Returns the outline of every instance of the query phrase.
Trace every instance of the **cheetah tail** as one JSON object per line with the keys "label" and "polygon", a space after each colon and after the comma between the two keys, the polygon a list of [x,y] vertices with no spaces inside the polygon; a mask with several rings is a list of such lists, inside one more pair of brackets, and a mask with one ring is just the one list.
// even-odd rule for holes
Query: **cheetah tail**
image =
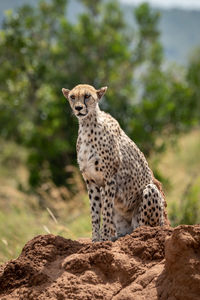
{"label": "cheetah tail", "polygon": [[160,181],[158,181],[153,175],[153,182],[157,187],[159,191],[160,191],[164,199],[165,199],[165,193],[164,193],[162,185]]}
{"label": "cheetah tail", "polygon": [[153,182],[157,187],[161,193],[164,199],[164,211],[165,225],[166,225],[170,226],[170,222],[168,218],[167,210],[166,209],[167,205],[164,192],[162,186],[161,182],[156,179],[152,173],[153,177]]}

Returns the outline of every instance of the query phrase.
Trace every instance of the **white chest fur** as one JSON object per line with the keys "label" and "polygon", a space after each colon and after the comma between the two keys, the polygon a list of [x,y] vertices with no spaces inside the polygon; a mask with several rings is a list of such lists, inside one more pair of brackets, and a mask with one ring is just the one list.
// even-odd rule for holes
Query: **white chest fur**
{"label": "white chest fur", "polygon": [[96,164],[94,163],[96,162],[100,163],[100,159],[98,155],[97,149],[95,149],[92,145],[92,144],[89,139],[82,137],[82,142],[80,143],[80,147],[78,152],[77,155],[79,167],[82,174],[85,180],[89,180],[93,179],[98,185],[102,185],[103,183],[103,177]]}
{"label": "white chest fur", "polygon": [[82,172],[84,172],[90,167],[91,163],[91,158],[93,153],[92,152],[91,144],[83,142],[85,143],[81,143],[80,148],[78,154],[78,161],[81,173]]}

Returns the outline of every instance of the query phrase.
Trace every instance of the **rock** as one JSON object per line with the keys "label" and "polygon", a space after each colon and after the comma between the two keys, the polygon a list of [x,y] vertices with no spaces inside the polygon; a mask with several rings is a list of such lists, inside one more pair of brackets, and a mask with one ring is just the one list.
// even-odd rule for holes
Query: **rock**
{"label": "rock", "polygon": [[200,300],[200,225],[189,226],[183,225],[174,229],[167,226],[161,228],[141,227],[137,229],[130,235],[124,237],[115,242],[103,242],[93,243],[89,240],[72,241],[58,236],[51,235],[37,236],[26,244],[17,260],[12,260],[0,267],[0,300],[16,299],[31,300],[55,299],[62,300],[66,299],[81,300],[98,299],[129,300],[164,299],[173,300]]}

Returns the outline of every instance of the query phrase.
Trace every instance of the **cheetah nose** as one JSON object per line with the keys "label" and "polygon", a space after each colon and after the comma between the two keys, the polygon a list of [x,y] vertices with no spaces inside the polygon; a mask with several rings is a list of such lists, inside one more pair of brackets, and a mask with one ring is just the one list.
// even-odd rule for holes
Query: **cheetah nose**
{"label": "cheetah nose", "polygon": [[75,106],[75,108],[77,111],[81,111],[83,107],[81,106]]}

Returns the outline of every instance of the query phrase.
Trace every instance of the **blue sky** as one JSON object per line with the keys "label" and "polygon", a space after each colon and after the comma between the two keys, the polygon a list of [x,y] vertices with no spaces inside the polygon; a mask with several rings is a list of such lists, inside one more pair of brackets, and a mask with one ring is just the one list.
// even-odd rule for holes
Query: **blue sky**
{"label": "blue sky", "polygon": [[[166,8],[170,8],[174,7],[188,9],[196,9],[200,10],[200,0],[146,0],[145,2],[148,2],[154,6],[159,7]],[[144,2],[145,1],[143,0],[119,0],[124,3],[137,4]]]}

